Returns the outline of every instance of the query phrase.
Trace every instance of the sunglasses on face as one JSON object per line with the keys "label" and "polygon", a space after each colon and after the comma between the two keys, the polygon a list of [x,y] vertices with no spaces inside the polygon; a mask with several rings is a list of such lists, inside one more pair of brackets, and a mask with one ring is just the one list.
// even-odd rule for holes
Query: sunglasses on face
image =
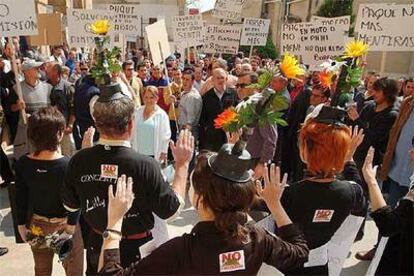
{"label": "sunglasses on face", "polygon": [[79,70],[84,71],[88,71],[88,68],[82,68]]}
{"label": "sunglasses on face", "polygon": [[236,88],[246,88],[248,85],[249,84],[236,84]]}

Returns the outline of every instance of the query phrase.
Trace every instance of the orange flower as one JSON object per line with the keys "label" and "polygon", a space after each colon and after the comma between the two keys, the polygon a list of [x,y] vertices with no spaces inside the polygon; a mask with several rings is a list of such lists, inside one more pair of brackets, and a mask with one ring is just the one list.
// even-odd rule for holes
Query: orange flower
{"label": "orange flower", "polygon": [[334,74],[330,72],[326,71],[321,71],[319,74],[319,80],[321,85],[326,88],[330,88],[332,84],[332,78]]}
{"label": "orange flower", "polygon": [[231,108],[229,108],[225,110],[220,114],[218,116],[214,121],[215,125],[215,128],[218,129],[225,127],[230,124],[238,121],[238,114],[234,109],[234,108],[229,107]]}

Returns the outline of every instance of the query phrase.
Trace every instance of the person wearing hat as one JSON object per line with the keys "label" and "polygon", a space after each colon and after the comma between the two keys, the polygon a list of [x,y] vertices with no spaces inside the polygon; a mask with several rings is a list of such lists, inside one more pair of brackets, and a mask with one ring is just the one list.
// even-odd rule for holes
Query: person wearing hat
{"label": "person wearing hat", "polygon": [[307,173],[301,181],[291,184],[286,190],[282,199],[282,204],[293,221],[298,224],[303,231],[310,250],[310,255],[320,254],[321,258],[312,259],[299,269],[289,269],[281,271],[286,275],[328,275],[328,263],[323,260],[328,260],[328,243],[347,217],[352,214],[356,216],[364,216],[364,209],[367,205],[366,193],[361,184],[362,182],[353,159],[354,152],[362,141],[364,135],[356,127],[352,133],[351,128],[344,124],[346,111],[329,106],[319,105],[307,118],[299,133],[299,148],[301,158],[306,165]]}
{"label": "person wearing hat", "polygon": [[[249,153],[238,145],[225,144],[218,153],[205,153],[200,155],[195,169],[190,176],[190,199],[198,214],[200,221],[195,225],[190,233],[174,238],[153,251],[150,255],[126,268],[121,266],[119,260],[119,235],[114,234],[105,240],[102,249],[100,272],[106,275],[179,275],[185,274],[194,275],[244,274],[249,275],[257,274],[263,263],[267,264],[282,270],[294,268],[300,266],[308,259],[308,249],[302,233],[291,221],[284,210],[280,202],[287,177],[280,179],[280,170],[273,165],[265,176],[265,183],[263,189],[260,183],[255,184],[249,170],[251,161]],[[127,184],[125,174],[118,181],[116,194],[110,185],[109,189],[108,228],[116,231],[120,231],[124,215],[132,205],[134,194],[130,179]],[[268,205],[279,229],[279,236],[274,235],[264,229],[247,223],[247,212],[255,199],[257,192],[261,195]]]}
{"label": "person wearing hat", "polygon": [[[51,102],[50,98],[52,89],[51,85],[39,79],[39,67],[43,65],[43,63],[28,59],[23,62],[22,69],[25,78],[21,83],[22,99],[19,99],[15,93],[15,102],[10,109],[15,112],[24,110],[29,115],[41,108],[50,106]],[[30,147],[27,141],[26,130],[26,126],[23,122],[21,115],[14,143],[14,155],[17,160],[23,155],[30,152]],[[17,91],[16,86],[13,91]]]}
{"label": "person wearing hat", "polygon": [[[93,275],[97,273],[99,255],[103,240],[118,234],[121,241],[121,262],[124,267],[140,259],[139,247],[153,239],[151,230],[154,226],[154,214],[163,219],[168,219],[178,215],[184,205],[185,189],[189,163],[193,154],[194,140],[189,131],[182,132],[176,144],[171,143],[172,150],[175,158],[175,177],[171,186],[164,180],[158,163],[153,159],[135,152],[131,147],[130,139],[134,131],[135,104],[131,99],[122,93],[118,83],[100,86],[100,96],[94,105],[93,114],[97,131],[101,134],[97,145],[80,151],[73,156],[68,166],[62,197],[64,205],[68,211],[81,210],[83,217],[90,229],[86,244],[87,254],[87,275]],[[116,184],[118,177],[125,173],[134,181],[133,190],[136,198],[123,223],[117,231],[107,227],[108,186]]]}

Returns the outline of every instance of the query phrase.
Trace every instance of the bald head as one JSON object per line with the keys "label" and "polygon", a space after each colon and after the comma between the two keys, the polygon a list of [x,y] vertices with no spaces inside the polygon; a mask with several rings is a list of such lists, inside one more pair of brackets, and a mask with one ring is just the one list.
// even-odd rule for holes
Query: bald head
{"label": "bald head", "polygon": [[221,68],[216,68],[218,69],[214,69],[212,74],[212,78],[214,86],[214,88],[220,92],[224,92],[224,91],[226,88],[226,84],[228,75],[226,71],[225,70]]}

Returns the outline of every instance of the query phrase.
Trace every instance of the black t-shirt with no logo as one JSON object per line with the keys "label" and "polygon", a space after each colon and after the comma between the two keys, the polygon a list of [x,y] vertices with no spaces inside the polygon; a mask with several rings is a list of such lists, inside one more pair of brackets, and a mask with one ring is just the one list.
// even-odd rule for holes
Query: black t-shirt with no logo
{"label": "black t-shirt with no logo", "polygon": [[106,229],[107,221],[108,185],[116,186],[117,178],[123,174],[134,179],[133,189],[135,198],[132,206],[124,218],[122,229],[123,235],[130,235],[147,231],[154,227],[154,218],[152,212],[165,219],[175,214],[180,204],[176,194],[164,180],[158,164],[153,159],[139,154],[127,147],[98,145],[91,148],[80,151],[70,161],[65,181],[63,196],[65,206],[75,209],[80,208],[85,219],[93,229],[102,232]]}

